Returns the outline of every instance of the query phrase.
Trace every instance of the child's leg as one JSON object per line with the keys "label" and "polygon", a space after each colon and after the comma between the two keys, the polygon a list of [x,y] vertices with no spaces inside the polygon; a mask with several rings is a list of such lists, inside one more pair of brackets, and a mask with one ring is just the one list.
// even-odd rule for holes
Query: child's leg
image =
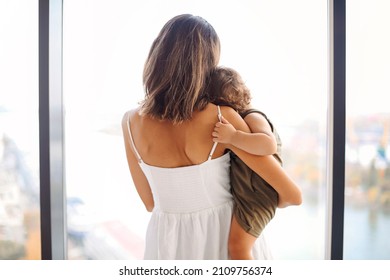
{"label": "child's leg", "polygon": [[230,258],[234,260],[249,260],[253,259],[252,252],[252,248],[257,238],[246,232],[239,224],[236,219],[234,215],[233,216],[230,230],[228,246]]}

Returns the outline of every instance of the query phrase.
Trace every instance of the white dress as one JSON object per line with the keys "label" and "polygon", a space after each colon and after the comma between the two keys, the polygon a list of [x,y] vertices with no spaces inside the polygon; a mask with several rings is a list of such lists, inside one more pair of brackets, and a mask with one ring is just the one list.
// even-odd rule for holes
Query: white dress
{"label": "white dress", "polygon": [[[215,143],[210,153],[208,160],[200,164],[182,167],[170,168],[165,168],[148,165],[141,158],[134,143],[128,122],[130,139],[142,170],[147,178],[153,194],[154,202],[154,207],[146,234],[144,259],[163,260],[228,260],[228,239],[232,215],[233,203],[230,187],[230,157],[229,153],[215,159],[211,159],[217,143]],[[257,241],[254,247],[253,254],[256,259],[270,259],[271,255],[262,235]]]}

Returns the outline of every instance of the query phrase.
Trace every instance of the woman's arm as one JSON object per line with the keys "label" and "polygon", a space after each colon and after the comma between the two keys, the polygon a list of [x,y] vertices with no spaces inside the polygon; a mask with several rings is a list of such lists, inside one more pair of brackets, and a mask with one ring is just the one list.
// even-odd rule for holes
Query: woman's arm
{"label": "woman's arm", "polygon": [[244,119],[251,131],[251,133],[235,129],[233,125],[229,123],[226,119],[222,117],[222,122],[217,122],[212,135],[213,137],[213,141],[228,144],[230,144],[251,154],[258,155],[271,155],[277,152],[277,142],[269,124],[263,116],[257,113],[252,113],[247,115]]}
{"label": "woman's arm", "polygon": [[[232,145],[226,144],[226,147],[234,152],[244,163],[265,180],[278,192],[279,198],[278,207],[283,208],[292,205],[300,205],[302,202],[302,196],[299,188],[280,165],[280,164],[272,155],[264,156],[258,156],[250,154]],[[245,132],[249,132],[249,128],[243,119],[232,109],[228,107],[221,107],[224,116],[235,128]]]}
{"label": "woman's arm", "polygon": [[266,181],[277,191],[279,196],[278,207],[283,208],[292,205],[300,205],[302,202],[302,197],[301,192],[299,188],[295,183],[288,175],[277,160],[272,156],[255,156],[247,153],[241,150],[236,148],[232,148],[232,151],[245,162],[246,165],[259,175]]}
{"label": "woman's arm", "polygon": [[131,142],[128,128],[128,124],[130,125],[129,121],[130,112],[128,112],[123,116],[122,123],[122,128],[123,134],[126,153],[127,160],[129,168],[134,184],[139,195],[147,210],[147,211],[151,212],[154,207],[154,202],[153,197],[148,181],[140,167],[139,163],[132,146]]}

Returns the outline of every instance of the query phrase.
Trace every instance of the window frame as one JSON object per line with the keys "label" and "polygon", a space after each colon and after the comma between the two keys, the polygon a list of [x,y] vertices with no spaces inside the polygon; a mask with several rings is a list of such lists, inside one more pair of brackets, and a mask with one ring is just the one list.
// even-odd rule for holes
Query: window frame
{"label": "window frame", "polygon": [[41,212],[41,256],[43,260],[60,259],[58,260],[66,259],[67,255],[66,218],[66,195],[64,179],[64,122],[62,92],[62,24],[63,0],[39,0],[39,136],[40,158],[40,202]]}
{"label": "window frame", "polygon": [[344,225],[344,216],[345,176],[346,112],[346,0],[328,0],[328,32],[329,68],[328,119],[328,137],[327,158],[328,188],[326,231],[326,244],[325,259],[338,260],[343,259]]}

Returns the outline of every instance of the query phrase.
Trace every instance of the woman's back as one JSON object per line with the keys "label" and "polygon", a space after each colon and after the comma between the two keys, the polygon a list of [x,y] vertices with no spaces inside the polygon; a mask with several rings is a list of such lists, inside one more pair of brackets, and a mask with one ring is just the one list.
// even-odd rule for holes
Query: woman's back
{"label": "woman's back", "polygon": [[218,119],[219,107],[211,104],[204,111],[195,113],[193,118],[185,123],[175,125],[166,121],[159,121],[134,113],[127,123],[129,142],[152,191],[154,204],[154,210],[183,213],[195,211],[216,206],[231,200],[229,175],[230,161],[229,154],[223,155],[223,146],[213,142],[211,136],[212,127]]}
{"label": "woman's back", "polygon": [[[153,119],[148,116],[142,116],[137,112],[133,112],[130,118],[132,136],[138,151],[142,157],[143,161],[150,165],[161,167],[179,167],[199,164],[206,161],[214,143],[211,135],[215,124],[218,120],[218,107],[210,103],[202,112],[194,112],[193,117],[191,120],[178,124],[174,124],[169,121],[162,121]],[[226,148],[223,144],[218,144],[213,154],[213,158],[219,157],[223,155]]]}

